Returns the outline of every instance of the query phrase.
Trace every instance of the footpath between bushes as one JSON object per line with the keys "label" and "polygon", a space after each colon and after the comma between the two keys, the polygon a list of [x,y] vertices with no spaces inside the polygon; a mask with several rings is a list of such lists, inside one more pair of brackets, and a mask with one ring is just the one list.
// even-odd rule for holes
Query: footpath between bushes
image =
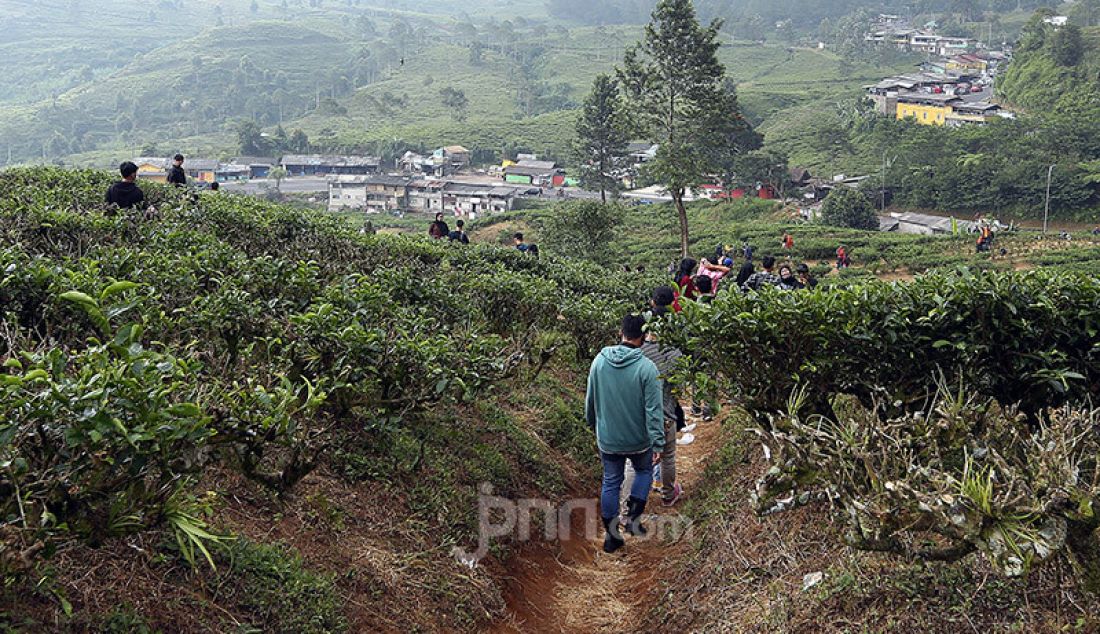
{"label": "footpath between bushes", "polygon": [[[531,543],[520,549],[508,567],[505,595],[508,615],[488,630],[497,634],[516,634],[534,632],[583,633],[633,631],[638,629],[666,588],[661,577],[663,563],[677,551],[690,544],[692,532],[688,531],[677,540],[652,535],[643,539],[627,537],[627,546],[610,556],[602,552],[602,527],[594,539],[586,539],[583,519],[580,512],[574,514],[570,539],[549,543]],[[719,422],[690,418],[689,423],[697,423],[692,444],[677,447],[677,477],[684,489],[684,498],[675,507],[667,508],[661,504],[659,494],[654,492],[647,507],[647,527],[673,524],[661,521],[679,513],[683,502],[692,496],[710,458],[718,449],[722,436]],[[587,495],[596,496],[599,482],[590,482]]]}

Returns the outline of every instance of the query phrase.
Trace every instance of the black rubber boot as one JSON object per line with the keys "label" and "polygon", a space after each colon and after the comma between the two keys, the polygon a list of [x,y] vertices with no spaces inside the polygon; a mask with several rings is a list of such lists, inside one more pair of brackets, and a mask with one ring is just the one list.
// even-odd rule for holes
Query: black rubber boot
{"label": "black rubber boot", "polygon": [[647,535],[647,530],[642,523],[641,520],[647,501],[630,496],[627,501],[628,523],[626,527],[626,532],[631,535],[636,536],[643,536]]}
{"label": "black rubber boot", "polygon": [[605,529],[605,538],[603,547],[604,553],[612,553],[623,547],[625,544],[620,531],[618,516],[611,518],[602,518]]}

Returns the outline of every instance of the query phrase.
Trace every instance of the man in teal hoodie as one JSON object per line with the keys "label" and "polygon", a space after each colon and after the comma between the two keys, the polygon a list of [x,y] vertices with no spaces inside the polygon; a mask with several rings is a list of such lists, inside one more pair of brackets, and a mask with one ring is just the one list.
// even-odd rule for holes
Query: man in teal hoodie
{"label": "man in teal hoodie", "polygon": [[652,483],[653,467],[660,459],[660,453],[665,443],[662,387],[656,365],[642,354],[644,318],[638,315],[628,315],[623,319],[621,344],[602,349],[591,365],[586,396],[586,421],[595,431],[604,471],[600,507],[606,534],[603,548],[608,554],[617,550],[625,544],[619,529],[619,502],[626,461],[630,461],[636,473],[628,503],[628,519],[627,532],[633,535],[645,535],[640,521]]}

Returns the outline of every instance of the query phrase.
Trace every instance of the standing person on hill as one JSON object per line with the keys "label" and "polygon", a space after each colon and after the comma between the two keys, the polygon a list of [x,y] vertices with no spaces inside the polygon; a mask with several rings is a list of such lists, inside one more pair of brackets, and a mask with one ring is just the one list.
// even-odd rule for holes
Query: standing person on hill
{"label": "standing person on hill", "polygon": [[850,266],[850,258],[847,249],[843,244],[836,250],[837,262],[837,269],[839,270]]}
{"label": "standing person on hill", "polygon": [[136,176],[139,168],[133,162],[127,161],[121,164],[119,168],[122,180],[111,185],[108,189],[105,196],[105,203],[116,205],[119,209],[129,209],[144,203],[144,195],[141,189],[136,185]]}
{"label": "standing person on hill", "polygon": [[182,187],[186,186],[187,179],[183,168],[184,158],[183,154],[176,154],[173,159],[173,165],[169,170],[167,182],[178,187]]}
{"label": "standing person on hill", "polygon": [[464,220],[460,219],[456,221],[456,230],[449,232],[448,237],[450,242],[458,242],[464,245],[468,245],[470,242],[468,237],[464,229]]}
{"label": "standing person on hill", "polygon": [[523,233],[517,231],[513,236],[513,241],[515,248],[521,252],[525,253],[529,250],[530,246],[525,242]]}
{"label": "standing person on hill", "polygon": [[[653,333],[647,333],[641,349],[646,358],[655,364],[660,375],[663,397],[663,409],[665,424],[665,442],[661,455],[661,461],[654,467],[653,487],[662,493],[662,502],[665,507],[670,507],[676,504],[682,496],[682,486],[677,482],[675,458],[677,434],[685,425],[685,414],[667,378],[673,369],[676,360],[683,355],[677,348],[660,346]],[[624,489],[632,488],[636,475],[630,462],[626,462],[625,469]],[[667,308],[660,306],[653,306],[647,320],[658,319],[668,314]],[[629,516],[629,499],[626,490],[620,494],[620,505],[623,510],[623,514]]]}
{"label": "standing person on hill", "polygon": [[636,475],[628,500],[627,532],[633,535],[645,535],[641,520],[652,484],[653,466],[659,463],[665,440],[663,391],[656,365],[644,356],[641,347],[644,342],[644,318],[638,315],[628,315],[623,319],[620,344],[604,348],[593,361],[588,378],[585,412],[586,422],[595,432],[604,472],[600,500],[601,517],[606,531],[603,551],[613,553],[625,544],[619,525],[619,502],[626,461],[631,462]]}
{"label": "standing person on hill", "polygon": [[742,288],[751,276],[756,272],[755,267],[751,258],[747,258],[741,267],[735,279],[736,288]]}
{"label": "standing person on hill", "polygon": [[789,232],[785,232],[782,241],[782,246],[784,249],[789,251],[793,249],[794,244],[793,237]]}
{"label": "standing person on hill", "polygon": [[450,232],[449,226],[447,224],[444,220],[444,214],[441,212],[437,212],[434,221],[429,228],[429,236],[434,239],[439,240],[447,238]]}
{"label": "standing person on hill", "polygon": [[675,310],[678,312],[676,297],[674,289],[668,286],[661,286],[654,289],[650,302],[650,305],[653,310],[659,309],[670,310]]}
{"label": "standing person on hill", "polygon": [[697,264],[696,260],[689,258],[683,258],[674,277],[674,281],[679,290],[680,297],[692,300],[696,298],[696,290],[694,284],[694,274]]}
{"label": "standing person on hill", "polygon": [[[676,471],[675,456],[677,433],[684,423],[684,412],[673,391],[672,384],[666,380],[674,368],[674,364],[683,355],[677,348],[661,346],[654,335],[647,334],[641,349],[646,358],[653,362],[658,369],[662,391],[662,397],[665,432],[665,441],[661,451],[659,464],[662,500],[664,506],[671,507],[679,501],[682,495],[682,488],[676,479]],[[659,318],[667,314],[667,308],[655,307],[652,314],[652,318]]]}
{"label": "standing person on hill", "polygon": [[725,258],[716,263],[712,263],[705,259],[700,262],[698,273],[697,277],[709,277],[712,281],[712,290],[716,290],[721,281],[731,272],[733,262],[730,258]]}
{"label": "standing person on hill", "polygon": [[749,243],[747,238],[742,238],[742,254],[745,259],[750,261],[753,259],[755,248],[751,245]]}
{"label": "standing person on hill", "polygon": [[762,261],[763,271],[755,273],[751,275],[742,287],[746,292],[750,290],[759,290],[767,286],[778,287],[781,281],[779,276],[774,272],[775,262],[775,258],[771,256],[765,256]]}

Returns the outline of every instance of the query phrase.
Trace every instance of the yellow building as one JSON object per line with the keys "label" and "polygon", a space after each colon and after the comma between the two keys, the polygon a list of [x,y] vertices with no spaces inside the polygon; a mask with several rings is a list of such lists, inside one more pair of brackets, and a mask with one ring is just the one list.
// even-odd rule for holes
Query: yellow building
{"label": "yellow building", "polygon": [[898,120],[912,118],[918,123],[925,125],[945,126],[953,111],[953,105],[962,103],[961,99],[953,95],[939,94],[912,93],[899,95],[897,99],[896,116]]}
{"label": "yellow building", "polygon": [[971,71],[979,73],[985,73],[988,69],[989,65],[987,61],[974,55],[966,54],[949,58],[944,67],[948,71],[956,71],[960,72]]}
{"label": "yellow building", "polygon": [[145,180],[164,183],[167,182],[166,160],[161,158],[142,157],[138,157],[132,160],[138,166],[138,178]]}

